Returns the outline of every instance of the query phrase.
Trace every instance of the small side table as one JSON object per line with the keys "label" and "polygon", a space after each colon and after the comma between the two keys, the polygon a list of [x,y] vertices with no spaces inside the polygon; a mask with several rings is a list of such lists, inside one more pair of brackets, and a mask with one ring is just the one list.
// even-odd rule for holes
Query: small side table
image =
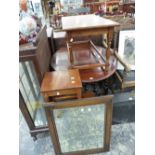
{"label": "small side table", "polygon": [[90,15],[84,15],[72,16],[62,17],[62,30],[67,32],[67,45],[68,49],[69,61],[72,65],[74,61],[74,60],[72,48],[72,39],[73,39],[78,36],[84,36],[97,35],[106,34],[107,36],[107,44],[105,58],[106,56],[105,63],[105,70],[106,72],[109,71],[110,58],[111,54],[110,50],[112,42],[113,32],[115,27],[119,26],[120,24],[114,21],[101,17],[97,16],[93,14],[88,14]]}
{"label": "small side table", "polygon": [[76,98],[81,98],[82,83],[80,77],[80,75],[78,69],[70,69],[72,70],[61,71],[47,72],[44,77],[42,82],[41,89],[41,93],[43,94],[44,98],[44,99],[47,103],[49,101],[49,97],[55,97],[57,98],[65,96],[74,95],[75,95]]}

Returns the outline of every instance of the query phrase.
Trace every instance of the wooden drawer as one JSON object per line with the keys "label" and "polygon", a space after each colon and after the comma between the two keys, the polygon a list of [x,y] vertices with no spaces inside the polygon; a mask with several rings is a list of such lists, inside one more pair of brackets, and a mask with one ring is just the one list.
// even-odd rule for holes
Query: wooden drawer
{"label": "wooden drawer", "polygon": [[41,89],[41,93],[43,93],[44,98],[46,102],[48,102],[50,98],[60,98],[70,96],[75,96],[75,98],[81,98],[81,95],[82,85],[79,73],[80,72],[76,69],[70,69],[72,70],[62,71],[58,71],[48,72],[46,73],[42,82]]}
{"label": "wooden drawer", "polygon": [[81,91],[81,89],[70,89],[66,90],[60,90],[44,93],[48,96],[60,96],[67,95],[78,94],[79,91]]}

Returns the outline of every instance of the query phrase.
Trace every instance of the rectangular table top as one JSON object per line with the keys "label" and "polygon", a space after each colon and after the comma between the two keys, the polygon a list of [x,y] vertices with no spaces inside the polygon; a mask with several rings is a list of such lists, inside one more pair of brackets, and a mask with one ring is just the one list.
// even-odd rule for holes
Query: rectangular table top
{"label": "rectangular table top", "polygon": [[60,71],[46,72],[46,73],[42,82],[41,88],[41,92],[43,93],[46,92],[63,90],[70,89],[82,88],[82,85],[79,72],[78,69],[71,69],[69,70]]}
{"label": "rectangular table top", "polygon": [[74,16],[62,17],[62,29],[65,31],[69,30],[84,29],[95,28],[108,27],[112,27],[119,26],[120,24],[114,21],[107,19],[104,18],[93,14],[88,14],[90,15],[80,15]]}

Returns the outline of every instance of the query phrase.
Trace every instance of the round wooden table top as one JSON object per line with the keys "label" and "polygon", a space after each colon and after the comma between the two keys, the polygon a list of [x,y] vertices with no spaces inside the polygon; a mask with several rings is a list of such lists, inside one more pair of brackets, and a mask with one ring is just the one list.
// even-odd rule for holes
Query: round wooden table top
{"label": "round wooden table top", "polygon": [[[88,83],[97,82],[106,79],[112,75],[116,70],[117,65],[117,61],[115,57],[112,55],[111,55],[109,63],[110,63],[109,68],[109,70],[110,71],[106,72],[100,67],[98,67],[90,69],[80,69],[79,71],[81,79],[83,83]],[[57,71],[58,70],[66,70],[71,69],[71,65],[68,58],[68,53],[67,48],[63,47],[56,51],[56,52],[53,56],[51,64],[52,68]],[[87,64],[91,64],[97,61],[98,60],[95,60],[93,55],[90,49],[82,48],[78,47],[80,48],[76,48],[76,52],[73,48],[73,52],[74,64],[78,65]],[[101,54],[105,57],[105,50],[103,47],[97,46],[96,46]]]}

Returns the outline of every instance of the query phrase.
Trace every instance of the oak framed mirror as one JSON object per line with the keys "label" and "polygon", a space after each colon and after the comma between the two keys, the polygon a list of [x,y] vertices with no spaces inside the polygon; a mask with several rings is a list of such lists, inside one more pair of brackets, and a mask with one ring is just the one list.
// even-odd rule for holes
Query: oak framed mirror
{"label": "oak framed mirror", "polygon": [[107,95],[109,96],[104,96],[88,98],[82,99],[59,102],[54,102],[44,103],[44,106],[48,122],[49,130],[51,138],[54,148],[56,155],[83,155],[104,152],[109,151],[110,145],[111,126],[112,122],[112,95]]}

